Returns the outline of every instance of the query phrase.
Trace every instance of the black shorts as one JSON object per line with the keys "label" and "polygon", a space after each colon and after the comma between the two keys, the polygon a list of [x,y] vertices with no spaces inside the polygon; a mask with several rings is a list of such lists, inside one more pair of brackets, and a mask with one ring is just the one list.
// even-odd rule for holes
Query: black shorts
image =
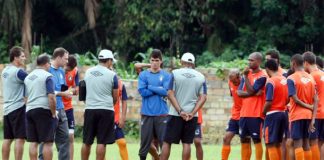
{"label": "black shorts", "polygon": [[179,143],[181,139],[182,144],[183,143],[185,143],[192,144],[195,136],[195,132],[197,123],[197,117],[195,117],[189,121],[184,121],[181,117],[177,116],[169,116],[169,120],[167,124],[166,130],[164,138],[164,141],[171,144],[172,143],[180,144]]}
{"label": "black shorts", "polygon": [[228,125],[226,129],[227,132],[231,132],[235,134],[239,134],[239,120],[230,119],[228,123]]}
{"label": "black shorts", "polygon": [[25,104],[24,106],[12,112],[7,115],[5,115],[3,120],[4,124],[3,123],[4,130],[3,135],[4,133],[4,139],[24,139],[26,138],[25,115],[25,108],[26,110]]}
{"label": "black shorts", "polygon": [[240,138],[252,137],[250,138],[254,139],[261,139],[263,123],[263,119],[259,118],[249,117],[241,117],[239,123],[240,131],[239,129],[240,134]]}
{"label": "black shorts", "polygon": [[86,109],[84,115],[83,139],[83,143],[89,145],[93,144],[95,136],[97,139],[97,144],[111,144],[115,142],[115,138],[114,119],[114,111],[102,109]]}
{"label": "black shorts", "polygon": [[74,134],[75,123],[74,119],[74,115],[73,108],[66,110],[65,111],[67,118],[68,122],[69,134]]}
{"label": "black shorts", "polygon": [[38,109],[33,109],[28,111],[26,114],[26,118],[27,124],[26,122],[27,134],[27,141],[30,142],[35,142],[39,143],[44,142],[53,142],[54,140],[55,131],[58,124],[58,120],[57,118],[53,118],[50,110],[41,108],[36,108]]}

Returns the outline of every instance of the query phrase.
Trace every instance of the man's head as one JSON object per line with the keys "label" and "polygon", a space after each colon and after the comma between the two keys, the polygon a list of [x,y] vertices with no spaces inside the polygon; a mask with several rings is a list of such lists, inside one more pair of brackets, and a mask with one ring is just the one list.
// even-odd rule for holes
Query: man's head
{"label": "man's head", "polygon": [[49,55],[45,54],[42,54],[38,56],[36,60],[36,62],[37,66],[41,67],[48,71],[50,67],[50,59]]}
{"label": "man's head", "polygon": [[68,57],[69,53],[68,51],[61,47],[57,48],[56,48],[53,53],[52,59],[53,59],[55,64],[59,67],[64,67],[68,62]]}
{"label": "man's head", "polygon": [[113,66],[113,62],[116,61],[113,54],[111,50],[104,49],[100,51],[98,56],[99,62],[100,63],[104,64],[105,65],[109,68],[111,68]]}
{"label": "man's head", "polygon": [[299,54],[296,54],[292,56],[290,63],[291,70],[295,72],[298,68],[303,68],[303,56]]}
{"label": "man's head", "polygon": [[254,70],[259,68],[262,62],[262,54],[259,52],[254,52],[250,54],[248,59],[249,63],[248,61],[249,67],[250,69]]}
{"label": "man's head", "polygon": [[72,71],[77,65],[77,61],[74,55],[69,55],[68,58],[68,62],[66,66],[65,67],[65,71]]}
{"label": "man's head", "polygon": [[13,63],[14,63],[20,66],[24,65],[26,58],[24,53],[24,49],[20,47],[16,46],[15,46],[10,49],[10,53],[9,58],[10,56],[10,62]]}
{"label": "man's head", "polygon": [[324,66],[324,64],[323,60],[320,56],[316,56],[316,64],[319,69],[323,70]]}
{"label": "man's head", "polygon": [[240,85],[241,78],[240,77],[240,73],[238,69],[232,69],[231,71],[230,69],[229,76],[229,80],[236,86]]}
{"label": "man's head", "polygon": [[276,73],[278,70],[278,62],[277,64],[276,60],[272,59],[268,60],[267,60],[265,64],[265,68],[267,73],[271,78],[275,72]]}
{"label": "man's head", "polygon": [[265,57],[266,61],[272,59],[276,60],[277,63],[280,64],[280,54],[278,50],[272,49],[270,51],[269,49],[266,53],[266,56]]}
{"label": "man's head", "polygon": [[181,58],[181,62],[182,66],[190,67],[194,68],[195,64],[195,58],[193,54],[188,52],[186,53],[184,53]]}
{"label": "man's head", "polygon": [[153,49],[151,53],[150,58],[151,69],[154,70],[159,70],[161,67],[162,62],[163,64],[162,57],[162,52],[158,49]]}
{"label": "man's head", "polygon": [[310,72],[310,67],[312,67],[312,66],[316,65],[316,57],[314,53],[308,51],[304,53],[303,54],[303,61],[304,61],[303,65],[305,69],[305,71]]}

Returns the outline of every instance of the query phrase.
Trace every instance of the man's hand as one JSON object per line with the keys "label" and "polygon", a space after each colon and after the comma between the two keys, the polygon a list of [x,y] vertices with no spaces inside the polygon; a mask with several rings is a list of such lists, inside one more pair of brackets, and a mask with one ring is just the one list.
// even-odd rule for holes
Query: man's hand
{"label": "man's hand", "polygon": [[194,116],[194,114],[193,113],[189,113],[186,121],[187,121],[191,120]]}
{"label": "man's hand", "polygon": [[243,72],[244,75],[247,76],[248,76],[249,72],[250,72],[249,67],[246,67]]}
{"label": "man's hand", "polygon": [[184,120],[186,121],[187,117],[188,119],[188,114],[183,111],[182,112],[181,110],[180,115],[183,119]]}
{"label": "man's hand", "polygon": [[118,126],[119,128],[123,128],[125,124],[125,119],[121,117],[120,122],[119,120]]}
{"label": "man's hand", "polygon": [[312,119],[310,124],[309,127],[308,131],[311,133],[315,132],[315,128],[316,130],[314,123],[315,125],[315,121],[316,120]]}
{"label": "man's hand", "polygon": [[62,93],[64,97],[68,98],[72,98],[73,94],[74,93],[72,93],[68,90],[64,92],[62,92]]}
{"label": "man's hand", "polygon": [[259,96],[263,95],[263,91],[261,90],[259,90],[256,94],[256,96]]}

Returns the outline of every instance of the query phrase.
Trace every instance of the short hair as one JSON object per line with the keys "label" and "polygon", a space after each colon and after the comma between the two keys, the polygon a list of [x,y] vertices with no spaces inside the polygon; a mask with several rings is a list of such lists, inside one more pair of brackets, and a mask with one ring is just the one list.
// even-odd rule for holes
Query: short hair
{"label": "short hair", "polygon": [[316,63],[321,69],[322,67],[323,69],[324,65],[323,63],[324,63],[322,58],[320,56],[316,56]]}
{"label": "short hair", "polygon": [[265,68],[266,68],[272,71],[278,71],[278,63],[273,59],[269,59],[271,60],[267,60],[265,64]]}
{"label": "short hair", "polygon": [[110,60],[113,61],[113,59],[112,58],[109,58],[105,59],[100,59],[98,60],[100,64],[101,63],[105,63]]}
{"label": "short hair", "polygon": [[58,57],[63,57],[65,53],[67,53],[69,52],[65,49],[61,47],[57,48],[56,48],[53,53],[53,57],[52,58],[54,59]]}
{"label": "short hair", "polygon": [[272,50],[268,50],[266,53],[266,55],[270,55],[271,58],[274,59],[278,60],[278,63],[280,63],[280,55],[279,51],[275,49],[271,49]]}
{"label": "short hair", "polygon": [[286,76],[287,74],[286,78],[287,77],[293,74],[295,72],[291,69],[288,69]]}
{"label": "short hair", "polygon": [[316,64],[316,58],[315,54],[309,51],[308,51],[304,53],[303,54],[303,58],[304,62],[306,62],[312,65],[315,64]]}
{"label": "short hair", "polygon": [[296,54],[292,56],[291,61],[291,62],[295,62],[297,66],[301,67],[302,65],[303,67],[303,56],[300,54]]}
{"label": "short hair", "polygon": [[156,59],[157,58],[161,60],[162,62],[162,52],[158,49],[153,49],[151,53],[150,58],[152,58]]}
{"label": "short hair", "polygon": [[13,62],[15,58],[15,57],[19,57],[20,56],[23,51],[24,53],[24,49],[23,48],[18,46],[15,46],[10,49],[10,53],[9,58],[10,58],[10,62]]}
{"label": "short hair", "polygon": [[77,65],[77,61],[74,55],[69,55],[68,60],[67,66],[71,68],[72,69],[76,67]]}
{"label": "short hair", "polygon": [[48,54],[44,53],[44,54],[39,55],[36,60],[37,66],[41,66],[46,64],[49,63],[50,63],[50,58]]}

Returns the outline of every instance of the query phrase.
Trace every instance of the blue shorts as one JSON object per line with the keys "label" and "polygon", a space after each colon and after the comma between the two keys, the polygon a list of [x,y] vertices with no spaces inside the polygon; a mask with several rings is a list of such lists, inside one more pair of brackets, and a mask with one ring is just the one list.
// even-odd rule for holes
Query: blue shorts
{"label": "blue shorts", "polygon": [[122,129],[122,128],[119,127],[118,124],[115,123],[115,127],[114,125],[115,131],[115,140],[119,140],[118,139],[124,138],[124,133]]}
{"label": "blue shorts", "polygon": [[317,138],[322,141],[324,140],[324,119],[315,119],[315,132],[311,133],[310,132],[310,137],[308,138],[313,139],[317,139]]}
{"label": "blue shorts", "polygon": [[294,140],[304,139],[309,138],[309,133],[308,131],[309,125],[311,121],[310,119],[301,119],[303,120],[298,120],[290,122],[290,126],[291,138]]}
{"label": "blue shorts", "polygon": [[201,124],[197,123],[195,133],[195,137],[193,138],[202,138],[202,135]]}
{"label": "blue shorts", "polygon": [[231,132],[235,134],[239,134],[239,120],[236,120],[230,119],[228,123],[228,125],[226,129],[227,132]]}
{"label": "blue shorts", "polygon": [[287,126],[285,119],[286,117],[285,112],[276,112],[268,115],[267,114],[264,122],[264,135],[265,143],[267,144],[280,143],[282,142],[284,133]]}
{"label": "blue shorts", "polygon": [[240,138],[244,138],[251,137],[253,139],[261,139],[262,131],[263,119],[259,118],[249,117],[241,117],[239,123],[240,131],[239,129],[240,137]]}
{"label": "blue shorts", "polygon": [[75,123],[74,116],[73,108],[66,110],[65,111],[67,117],[68,123],[69,132],[70,134],[74,134]]}

